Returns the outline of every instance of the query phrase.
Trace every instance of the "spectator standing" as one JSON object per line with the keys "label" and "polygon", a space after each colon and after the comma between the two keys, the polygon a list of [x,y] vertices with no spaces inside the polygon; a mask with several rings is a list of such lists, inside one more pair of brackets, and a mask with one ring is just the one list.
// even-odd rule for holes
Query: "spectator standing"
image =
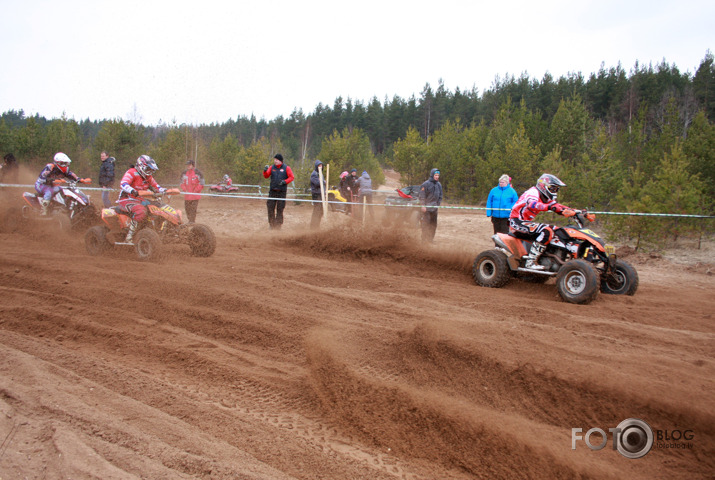
{"label": "spectator standing", "polygon": [[499,178],[498,185],[491,190],[488,196],[486,215],[491,218],[494,234],[499,233],[509,234],[509,218],[513,205],[519,200],[516,191],[510,186],[511,178],[505,174]]}
{"label": "spectator standing", "polygon": [[421,222],[422,232],[422,242],[433,242],[437,226],[438,208],[443,198],[442,186],[439,181],[440,173],[439,169],[433,168],[430,172],[430,178],[422,184],[420,190],[418,197],[422,206],[421,210],[422,212]]}
{"label": "spectator standing", "polygon": [[351,204],[348,205],[350,214],[354,214],[356,210],[356,206],[352,204],[352,203],[357,202],[357,188],[356,183],[358,179],[357,174],[357,170],[354,168],[350,170],[345,182],[348,194],[346,197],[347,201]]}
{"label": "spectator standing", "polygon": [[184,192],[185,208],[186,213],[189,223],[195,223],[197,211],[198,203],[201,197],[199,194],[205,185],[205,181],[203,175],[200,170],[196,169],[194,160],[189,160],[186,162],[187,170],[182,173],[181,179],[180,190]]}
{"label": "spectator standing", "polygon": [[[311,173],[310,178],[311,195],[313,202],[313,210],[311,220],[311,229],[318,229],[323,216],[323,207],[321,193],[321,188],[320,173],[324,167],[320,160],[315,160],[314,169]],[[324,178],[322,182],[323,186],[323,190],[327,192],[327,185]]]}
{"label": "spectator standing", "polygon": [[110,196],[110,191],[113,187],[115,178],[115,158],[109,156],[107,151],[105,150],[100,153],[101,163],[99,173],[99,185],[102,189],[102,199],[104,207],[108,209],[111,205]]}
{"label": "spectator standing", "polygon": [[270,178],[269,197],[267,204],[269,228],[280,230],[283,223],[283,211],[285,207],[285,201],[287,194],[287,185],[295,179],[291,168],[284,163],[282,154],[279,153],[274,156],[274,166],[265,165],[263,172],[264,178]]}
{"label": "spectator standing", "polygon": [[0,166],[2,174],[0,178],[2,183],[18,183],[18,166],[16,160],[13,153],[9,153],[4,156],[4,161],[2,166]]}
{"label": "spectator standing", "polygon": [[363,204],[367,201],[367,209],[372,220],[374,217],[372,202],[372,181],[367,171],[363,171],[362,175],[356,180],[355,185],[357,189],[358,201],[360,205],[357,206],[358,218],[362,217]]}

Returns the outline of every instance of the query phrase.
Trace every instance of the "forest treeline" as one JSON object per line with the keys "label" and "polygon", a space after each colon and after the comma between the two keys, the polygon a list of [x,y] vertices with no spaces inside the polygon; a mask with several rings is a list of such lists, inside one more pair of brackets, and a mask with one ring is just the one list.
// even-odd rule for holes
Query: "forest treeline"
{"label": "forest treeline", "polygon": [[[391,167],[402,174],[405,184],[422,183],[433,166],[440,169],[446,200],[451,203],[481,204],[502,173],[509,173],[518,192],[525,190],[545,171],[556,174],[569,186],[563,190],[562,200],[576,206],[602,211],[657,212],[712,215],[715,189],[715,68],[713,55],[709,50],[694,74],[680,72],[675,64],[636,65],[628,72],[619,66],[602,68],[586,77],[579,73],[554,78],[547,74],[539,81],[526,75],[497,78],[485,92],[446,89],[441,80],[435,90],[427,83],[418,97],[373,99],[367,102],[337,97],[332,106],[319,104],[311,114],[296,109],[288,116],[270,120],[239,116],[222,123],[194,125],[161,124],[152,127],[120,119],[80,120],[25,115],[23,111],[5,111],[0,118],[0,153],[13,152],[20,162],[38,168],[60,150],[72,157],[74,169],[84,176],[99,170],[99,151],[105,150],[118,159],[118,169],[127,168],[138,155],[148,153],[160,163],[159,179],[168,182],[177,179],[187,159],[195,159],[209,181],[217,180],[226,172],[238,183],[262,184],[261,168],[279,151],[296,173],[297,187],[306,186],[315,158],[331,165],[332,177],[351,167],[368,171],[377,183],[384,181],[382,167]],[[712,221],[669,218],[618,217],[609,223],[613,229],[632,237],[652,240],[666,233],[675,236],[692,231],[712,231]]]}

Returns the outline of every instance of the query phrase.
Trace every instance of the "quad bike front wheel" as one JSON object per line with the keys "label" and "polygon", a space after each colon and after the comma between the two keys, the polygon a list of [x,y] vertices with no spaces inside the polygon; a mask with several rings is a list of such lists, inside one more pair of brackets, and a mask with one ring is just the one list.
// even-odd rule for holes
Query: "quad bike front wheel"
{"label": "quad bike front wheel", "polygon": [[100,225],[98,225],[88,229],[85,235],[85,247],[88,253],[93,256],[97,256],[101,255],[111,248],[112,244],[108,241],[107,236],[108,228]]}
{"label": "quad bike front wheel", "polygon": [[639,278],[636,270],[629,263],[619,259],[612,274],[607,273],[602,275],[600,288],[602,292],[606,294],[625,295],[634,295],[639,285]]}
{"label": "quad bike front wheel", "polygon": [[215,252],[216,244],[216,239],[213,231],[208,226],[201,224],[194,224],[189,234],[189,245],[193,256],[204,257],[209,257]]}
{"label": "quad bike front wheel", "polygon": [[599,292],[599,276],[593,265],[581,259],[577,259],[566,262],[559,271],[556,279],[557,289],[559,294],[564,301],[577,304],[587,304],[593,301],[597,296]]}
{"label": "quad bike front wheel", "polygon": [[151,261],[160,258],[162,251],[162,241],[158,233],[149,228],[144,228],[135,234],[133,241],[138,258],[143,261]]}
{"label": "quad bike front wheel", "polygon": [[477,284],[484,287],[499,288],[508,283],[512,275],[508,265],[506,255],[502,252],[496,249],[486,251],[479,254],[475,259],[472,270],[473,278]]}
{"label": "quad bike front wheel", "polygon": [[98,223],[101,218],[99,215],[95,206],[91,204],[89,204],[77,212],[75,217],[72,221],[71,229],[75,232],[80,232]]}

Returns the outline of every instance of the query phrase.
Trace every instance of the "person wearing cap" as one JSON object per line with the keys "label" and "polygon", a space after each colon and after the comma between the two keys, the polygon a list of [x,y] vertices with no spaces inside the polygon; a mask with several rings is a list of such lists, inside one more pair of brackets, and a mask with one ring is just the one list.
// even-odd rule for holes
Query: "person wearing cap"
{"label": "person wearing cap", "polygon": [[509,234],[509,218],[513,205],[517,202],[518,198],[517,192],[511,186],[511,178],[505,174],[499,178],[498,185],[491,190],[488,196],[486,214],[490,218],[493,225],[494,234],[500,233]]}
{"label": "person wearing cap", "polygon": [[418,197],[421,205],[422,217],[421,215],[422,238],[422,242],[433,242],[437,227],[438,207],[441,203],[443,197],[442,186],[439,180],[440,176],[440,172],[437,168],[433,168],[430,172],[430,178],[422,184],[420,190]]}
{"label": "person wearing cap", "polygon": [[265,165],[263,172],[264,178],[270,178],[269,197],[267,205],[269,228],[279,230],[283,223],[283,212],[286,203],[287,189],[287,185],[295,179],[291,168],[284,163],[282,154],[278,153],[274,157],[272,166]]}
{"label": "person wearing cap", "polygon": [[186,213],[189,223],[195,223],[197,211],[198,203],[201,197],[199,194],[202,190],[205,184],[204,177],[200,170],[196,169],[194,160],[188,160],[186,163],[187,169],[181,174],[180,190],[184,192],[185,208]]}

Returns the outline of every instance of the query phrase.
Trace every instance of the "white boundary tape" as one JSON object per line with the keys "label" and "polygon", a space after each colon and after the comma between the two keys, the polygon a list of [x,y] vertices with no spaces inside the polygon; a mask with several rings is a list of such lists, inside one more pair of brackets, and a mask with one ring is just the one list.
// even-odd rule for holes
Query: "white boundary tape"
{"label": "white boundary tape", "polygon": [[[192,195],[196,195],[204,197],[212,197],[246,199],[265,200],[271,199],[279,201],[304,202],[315,202],[311,199],[302,199],[290,197],[284,198],[276,198],[265,195],[256,196],[252,194],[232,193],[192,193]],[[703,219],[715,219],[715,216],[703,215],[656,213],[620,212],[595,211],[590,211],[590,213],[602,215],[629,216],[658,217],[696,218]],[[467,210],[497,210],[502,211],[511,209],[504,209],[470,206],[463,206],[441,205],[435,208],[442,209]],[[388,205],[384,203],[367,203],[368,206],[375,206],[397,208],[421,208],[421,205]],[[34,185],[4,184],[0,184],[0,187],[29,188],[34,188]],[[363,205],[363,203],[355,202],[328,201],[328,203],[332,203],[340,205]],[[98,191],[101,192],[108,189],[93,187],[81,187],[82,190]],[[292,194],[294,196],[307,196],[307,194]],[[109,191],[118,192],[120,189],[109,189]],[[249,187],[257,187],[253,185],[243,185]],[[185,191],[180,193],[185,196]]]}

